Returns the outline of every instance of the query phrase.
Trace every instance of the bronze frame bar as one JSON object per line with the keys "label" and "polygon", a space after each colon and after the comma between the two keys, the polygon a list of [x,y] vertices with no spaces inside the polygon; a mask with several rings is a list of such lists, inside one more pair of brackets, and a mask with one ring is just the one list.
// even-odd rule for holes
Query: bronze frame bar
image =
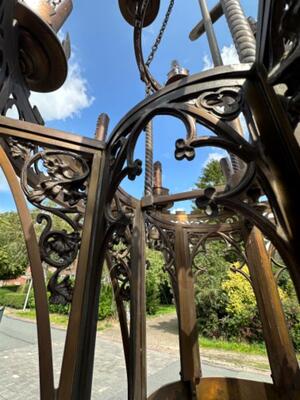
{"label": "bronze frame bar", "polygon": [[6,154],[0,145],[0,166],[3,170],[14,198],[23,231],[29,259],[30,263],[36,307],[36,314],[38,343],[40,386],[40,392],[41,400],[53,400],[55,397],[53,367],[51,334],[49,314],[47,298],[47,293],[45,284],[44,273],[40,256],[40,252],[32,220],[21,187],[14,170]]}
{"label": "bronze frame bar", "polygon": [[195,387],[200,381],[202,375],[200,359],[196,313],[194,286],[194,280],[191,266],[190,253],[187,233],[179,223],[175,229],[175,265],[177,280],[177,303],[178,309],[179,331],[181,370],[181,380],[186,383],[192,395]]}
{"label": "bronze frame bar", "polygon": [[95,342],[96,337],[101,277],[105,255],[104,251],[105,239],[103,232],[105,232],[104,207],[100,207],[107,190],[109,180],[107,174],[108,170],[107,159],[104,153],[97,153],[94,158],[86,212],[83,232],[81,249],[79,255],[75,287],[67,333],[67,337],[62,366],[62,371],[58,393],[58,400],[72,399],[76,400],[89,399],[91,394]]}
{"label": "bronze frame bar", "polygon": [[[205,32],[205,22],[203,18],[194,28],[193,28],[189,35],[189,40],[194,41],[201,37]],[[222,17],[223,13],[223,9],[221,4],[219,1],[211,10],[209,13],[212,24],[213,23],[217,22],[218,19]]]}
{"label": "bronze frame bar", "polygon": [[300,377],[300,372],[297,359],[289,333],[277,286],[272,269],[271,261],[267,253],[262,234],[255,226],[248,231],[244,229],[244,236],[245,246],[252,286],[255,294],[261,322],[262,322],[263,334],[268,354],[274,385],[288,393],[289,391],[299,387]]}
{"label": "bronze frame bar", "polygon": [[135,211],[132,236],[131,261],[131,281],[130,322],[130,361],[128,395],[128,400],[145,400],[147,395],[146,376],[146,321],[145,276],[146,263],[145,254],[145,223],[143,214],[139,205]]}

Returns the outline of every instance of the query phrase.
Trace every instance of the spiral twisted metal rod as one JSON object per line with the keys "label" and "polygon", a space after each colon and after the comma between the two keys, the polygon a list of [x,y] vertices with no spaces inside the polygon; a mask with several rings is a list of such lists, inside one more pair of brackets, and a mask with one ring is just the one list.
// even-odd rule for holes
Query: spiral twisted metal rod
{"label": "spiral twisted metal rod", "polygon": [[256,51],[256,44],[254,36],[252,30],[246,17],[244,13],[239,0],[221,0],[222,7],[228,23],[229,28],[235,44],[239,57],[241,63],[252,63],[255,61]]}
{"label": "spiral twisted metal rod", "polygon": [[152,194],[153,184],[153,124],[151,120],[146,126],[145,129],[145,172],[144,191],[145,195],[149,195]]}

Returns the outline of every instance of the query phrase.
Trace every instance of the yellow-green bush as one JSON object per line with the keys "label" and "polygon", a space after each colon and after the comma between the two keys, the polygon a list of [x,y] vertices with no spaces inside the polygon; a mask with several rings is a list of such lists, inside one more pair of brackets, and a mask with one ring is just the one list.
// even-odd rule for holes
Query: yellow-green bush
{"label": "yellow-green bush", "polygon": [[[258,341],[262,340],[262,333],[261,324],[259,320],[256,299],[251,285],[245,276],[240,273],[229,270],[227,273],[226,279],[222,284],[222,288],[226,294],[227,299],[226,304],[226,311],[228,316],[226,323],[226,336],[229,338],[242,339],[246,339],[250,341]],[[246,265],[242,269],[243,274],[250,275]],[[234,265],[237,270],[240,266],[238,262]]]}

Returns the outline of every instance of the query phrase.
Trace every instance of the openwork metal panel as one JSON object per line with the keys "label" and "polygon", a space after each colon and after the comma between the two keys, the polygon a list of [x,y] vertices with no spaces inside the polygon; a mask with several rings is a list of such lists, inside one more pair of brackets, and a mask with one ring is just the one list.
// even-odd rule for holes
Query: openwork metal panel
{"label": "openwork metal panel", "polygon": [[[174,4],[171,0],[162,28],[148,60],[144,61],[142,49],[142,29],[155,18],[159,8],[159,1],[120,1],[121,13],[134,27],[134,43],[138,67],[146,87],[147,97],[130,111],[118,124],[107,139],[108,117],[103,114],[99,119],[94,140],[43,127],[43,121],[36,107],[32,107],[29,101],[30,89],[47,91],[60,86],[65,78],[64,70],[70,49],[68,38],[61,45],[55,34],[71,10],[72,1],[54,2],[40,1],[41,8],[30,10],[30,2],[2,1],[0,5],[1,25],[0,162],[13,194],[20,218],[31,266],[36,306],[40,361],[40,377],[41,399],[75,400],[90,399],[91,391],[101,276],[104,260],[108,263],[121,328],[128,381],[128,400],[143,400],[147,399],[145,304],[145,246],[149,245],[162,252],[172,285],[178,318],[181,370],[181,381],[165,386],[150,396],[150,400],[169,399],[241,400],[248,399],[300,399],[300,376],[299,367],[287,328],[271,264],[272,251],[278,250],[285,264],[280,271],[287,267],[300,299],[300,216],[298,210],[298,184],[300,176],[300,156],[295,134],[298,124],[298,30],[292,21],[300,16],[298,1],[261,1],[259,20],[255,29],[247,22],[238,0],[222,0],[209,14],[205,1],[200,1],[203,19],[193,32],[194,39],[205,31],[208,36],[215,62],[214,69],[190,76],[175,63],[167,85],[161,86],[150,73],[149,68],[165,29]],[[249,266],[249,276],[240,269],[235,270],[251,282],[257,301],[272,373],[273,385],[236,379],[202,378],[194,294],[194,280],[198,272],[193,261],[211,240],[221,240],[238,254],[239,258]],[[152,119],[162,115],[180,120],[186,128],[186,135],[172,143],[176,160],[192,160],[197,157],[197,149],[212,146],[222,148],[230,153],[224,172],[227,185],[171,195],[161,182],[161,165],[153,162]],[[47,295],[51,303],[71,305],[59,387],[54,389],[51,341]],[[221,66],[212,25],[223,13],[225,16],[242,63],[236,66]],[[48,33],[50,50],[58,57],[55,63],[35,41],[30,42],[24,28],[32,18],[38,18],[42,31]],[[134,181],[142,172],[145,163],[145,197],[135,200],[119,187],[126,176]],[[194,199],[198,212],[190,215],[173,215],[168,211],[175,201]],[[38,240],[26,200],[40,210],[36,221],[45,226]],[[146,132],[146,156],[144,162],[135,157],[136,142]],[[75,286],[71,285],[68,276],[61,280],[61,273],[78,258]],[[46,286],[43,274],[42,261],[56,269]],[[20,120],[13,120],[5,117],[11,107],[16,107]],[[241,116],[246,122],[249,138],[244,137],[240,122]],[[56,219],[64,221],[64,229],[55,229],[52,222]],[[211,133],[199,136],[197,126],[204,126]],[[41,74],[29,69],[30,62],[39,67]],[[130,302],[130,322],[124,311]],[[50,74],[50,88],[45,84],[45,75]],[[266,239],[273,245],[268,253],[265,243]],[[260,202],[263,195],[268,201]]]}

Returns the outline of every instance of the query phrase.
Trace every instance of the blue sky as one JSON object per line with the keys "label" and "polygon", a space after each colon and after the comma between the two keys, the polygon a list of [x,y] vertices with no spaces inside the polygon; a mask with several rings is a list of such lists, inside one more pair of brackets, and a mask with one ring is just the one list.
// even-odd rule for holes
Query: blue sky
{"label": "blue sky", "polygon": [[[144,98],[145,88],[140,80],[134,57],[132,27],[125,22],[120,14],[117,0],[102,1],[96,0],[85,1],[74,0],[74,10],[63,29],[63,33],[70,32],[72,48],[68,80],[60,90],[52,94],[42,95],[32,94],[32,102],[38,105],[46,121],[47,126],[76,133],[85,136],[93,137],[97,116],[104,111],[111,118],[109,133],[126,112]],[[151,68],[152,73],[161,82],[165,82],[172,60],[176,59],[193,74],[210,66],[209,51],[205,35],[193,43],[188,38],[189,33],[201,18],[198,0],[176,0],[166,33]],[[154,157],[162,161],[164,185],[174,192],[188,190],[193,186],[207,160],[220,157],[221,151],[214,148],[199,149],[196,159],[192,162],[174,160],[174,144],[176,139],[185,136],[184,127],[178,122],[166,117],[155,119],[154,128]],[[215,25],[219,45],[223,52],[225,64],[237,61],[231,47],[232,41],[223,16]],[[146,29],[144,35],[144,54],[147,55],[159,29],[168,5],[168,0],[161,0],[160,12],[155,22]],[[2,174],[0,174],[0,212],[12,208],[12,201]],[[133,183],[124,182],[124,188],[134,195],[141,197],[143,189],[143,176]],[[257,0],[245,0],[241,2],[247,16],[257,17]],[[143,158],[143,136],[137,146],[137,157]],[[208,0],[208,7],[212,7],[217,1]]]}

